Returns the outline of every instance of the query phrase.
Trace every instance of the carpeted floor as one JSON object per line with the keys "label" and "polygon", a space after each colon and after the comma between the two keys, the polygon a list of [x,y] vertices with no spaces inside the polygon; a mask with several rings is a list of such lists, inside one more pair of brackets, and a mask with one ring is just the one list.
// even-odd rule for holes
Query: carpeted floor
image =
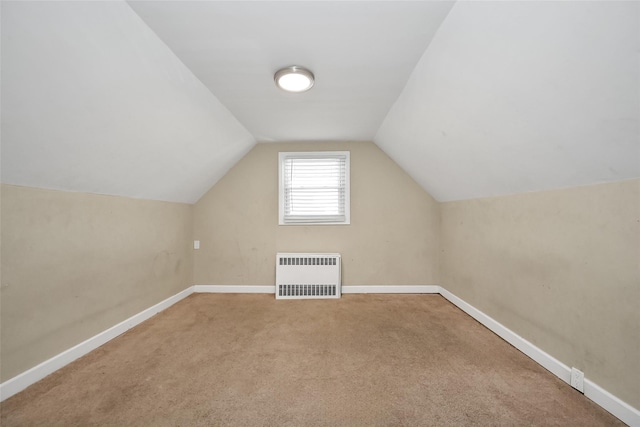
{"label": "carpeted floor", "polygon": [[273,295],[194,294],[167,310],[0,404],[2,426],[56,425],[65,426],[373,426],[600,426],[623,425],[620,421],[571,388],[438,295],[346,295],[340,300],[275,301]]}

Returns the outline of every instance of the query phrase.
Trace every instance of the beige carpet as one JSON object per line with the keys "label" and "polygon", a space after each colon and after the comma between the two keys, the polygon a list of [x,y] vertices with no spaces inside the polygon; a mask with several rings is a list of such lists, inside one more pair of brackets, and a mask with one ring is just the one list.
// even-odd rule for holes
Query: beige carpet
{"label": "beige carpet", "polygon": [[70,426],[445,426],[475,425],[498,426],[596,426],[623,425],[620,421],[571,388],[438,295],[347,295],[339,300],[319,300],[275,301],[272,295],[195,294],[1,404],[1,426],[57,425]]}

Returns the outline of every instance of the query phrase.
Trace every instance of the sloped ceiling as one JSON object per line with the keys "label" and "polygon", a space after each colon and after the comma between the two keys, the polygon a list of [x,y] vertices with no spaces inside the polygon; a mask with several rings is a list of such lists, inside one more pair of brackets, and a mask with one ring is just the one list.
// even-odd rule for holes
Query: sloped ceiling
{"label": "sloped ceiling", "polygon": [[[129,4],[192,71],[248,129],[258,141],[372,140],[386,114],[399,95],[413,69],[454,3],[450,1],[208,1],[183,2],[130,0]],[[317,78],[313,90],[303,94],[288,94],[276,88],[272,79],[276,70],[290,65],[300,65],[312,70]]]}
{"label": "sloped ceiling", "polygon": [[414,70],[405,88],[376,135],[375,142],[437,200],[446,201],[510,194],[622,180],[640,176],[640,2],[457,2]]}
{"label": "sloped ceiling", "polygon": [[[317,1],[203,2],[150,0],[142,2],[2,2],[2,159],[2,183],[193,203],[258,141],[372,139],[439,201],[456,200],[621,180],[640,176],[640,75],[640,5],[636,2],[485,2]],[[296,63],[312,68],[318,80],[309,93],[292,95],[277,91],[271,79],[276,68]]]}
{"label": "sloped ceiling", "polygon": [[124,2],[10,2],[2,1],[2,182],[25,186],[116,195],[148,199],[191,203],[196,201],[238,160],[255,144],[255,139]]}

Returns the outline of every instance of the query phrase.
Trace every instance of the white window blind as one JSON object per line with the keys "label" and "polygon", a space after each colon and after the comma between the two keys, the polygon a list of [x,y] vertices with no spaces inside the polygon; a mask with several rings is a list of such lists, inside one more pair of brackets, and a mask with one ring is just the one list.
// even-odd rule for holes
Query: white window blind
{"label": "white window blind", "polygon": [[304,153],[280,153],[280,224],[312,224],[316,223],[349,224],[349,152],[306,152]]}

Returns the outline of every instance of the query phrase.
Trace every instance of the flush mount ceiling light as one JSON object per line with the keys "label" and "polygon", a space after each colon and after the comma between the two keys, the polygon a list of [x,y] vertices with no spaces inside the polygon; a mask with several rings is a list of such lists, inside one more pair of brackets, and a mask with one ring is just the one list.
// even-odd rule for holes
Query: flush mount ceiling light
{"label": "flush mount ceiling light", "polygon": [[277,71],[274,76],[274,80],[277,86],[281,89],[290,92],[303,92],[312,88],[314,84],[314,76],[312,72],[302,67],[296,66],[290,66]]}

